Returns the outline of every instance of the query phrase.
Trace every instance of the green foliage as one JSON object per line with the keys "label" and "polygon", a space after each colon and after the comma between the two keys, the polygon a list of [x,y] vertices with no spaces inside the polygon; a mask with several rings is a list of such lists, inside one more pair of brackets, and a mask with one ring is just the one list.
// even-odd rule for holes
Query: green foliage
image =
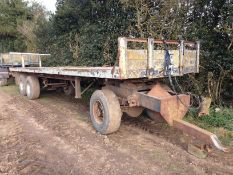
{"label": "green foliage", "polygon": [[222,107],[220,111],[219,112],[215,112],[214,108],[211,109],[210,114],[211,115],[208,115],[200,117],[197,116],[197,112],[195,110],[191,110],[185,119],[186,120],[200,127],[208,130],[216,134],[220,139],[223,143],[225,145],[233,147],[233,108],[228,108]]}
{"label": "green foliage", "polygon": [[24,0],[2,0],[0,3],[0,53],[13,51],[20,52],[27,51],[36,52],[36,36],[34,31],[38,26],[38,21],[45,20],[45,16],[46,14],[42,6],[34,2],[30,7]]}
{"label": "green foliage", "polygon": [[[200,87],[201,91],[201,95],[209,95],[213,99],[213,103],[217,104],[221,104],[222,102],[221,96],[225,98],[233,97],[232,94],[226,94],[224,90],[232,80],[231,81],[230,77],[233,73],[233,66],[232,33],[232,18],[233,6],[231,1],[225,0],[215,0],[211,1],[203,0],[195,1],[193,10],[188,19],[188,23],[189,25],[187,35],[188,39],[201,39],[201,57],[200,62],[201,66],[200,73],[195,77]],[[214,94],[220,94],[218,95],[212,95]]]}
{"label": "green foliage", "polygon": [[219,112],[215,112],[214,108],[213,110],[212,108],[209,115],[202,116],[200,117],[194,116],[196,115],[195,111],[190,112],[189,116],[193,117],[191,118],[189,117],[188,119],[204,128],[212,128],[216,127],[220,128],[220,127],[230,131],[233,131],[233,108],[222,108]]}
{"label": "green foliage", "polygon": [[233,9],[232,0],[190,0],[192,1],[174,0],[167,1],[161,0],[57,0],[57,9],[56,13],[47,18],[48,15],[40,5],[34,3],[31,8],[22,0],[2,0],[0,4],[0,49],[4,51],[29,51],[45,53],[51,53],[51,59],[45,60],[44,65],[51,66],[96,66],[111,65],[115,64],[117,56],[117,39],[119,36],[142,37],[149,37],[170,39],[201,40],[200,70],[200,74],[180,78],[182,87],[187,91],[191,91],[203,96],[210,96],[214,104],[218,105],[233,98],[233,91],[231,91],[233,83],[233,52],[232,48],[233,40],[233,31],[232,27],[233,13]]}
{"label": "green foliage", "polygon": [[122,5],[119,1],[109,0],[111,1],[82,1],[66,0],[66,1],[57,1],[57,13],[52,17],[48,23],[43,26],[43,30],[40,28],[37,32],[38,40],[38,47],[43,51],[50,51],[54,62],[49,60],[44,64],[51,65],[62,65],[96,66],[109,65],[114,64],[117,53],[117,37],[124,35],[129,35],[125,32],[130,21],[126,20],[130,13],[125,11]]}
{"label": "green foliage", "polygon": [[4,0],[0,2],[0,52],[4,52],[13,51],[20,50],[18,51],[24,50],[26,46],[24,42],[23,41],[23,37],[17,30],[17,26],[22,23],[23,20],[27,19],[28,15],[28,12],[26,8],[26,4],[21,0],[14,0],[12,1],[8,0]]}
{"label": "green foliage", "polygon": [[209,116],[204,116],[200,118],[200,121],[204,123],[208,124],[214,127],[221,127],[231,131],[233,131],[233,109],[224,109],[223,111],[219,112],[215,112],[212,110]]}

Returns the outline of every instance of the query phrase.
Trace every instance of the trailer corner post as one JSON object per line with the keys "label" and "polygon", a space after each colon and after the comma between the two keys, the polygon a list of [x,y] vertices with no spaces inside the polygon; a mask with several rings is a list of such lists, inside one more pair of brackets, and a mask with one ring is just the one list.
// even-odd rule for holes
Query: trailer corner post
{"label": "trailer corner post", "polygon": [[196,43],[196,47],[197,51],[195,52],[197,52],[196,57],[196,70],[197,72],[195,73],[199,73],[199,66],[200,52],[200,41],[197,41]]}
{"label": "trailer corner post", "polygon": [[122,79],[127,78],[127,38],[123,37],[119,37],[118,39],[118,43],[119,47],[118,45],[119,51],[118,49],[119,55],[119,62],[120,72],[120,76]]}
{"label": "trailer corner post", "polygon": [[81,99],[82,98],[81,95],[81,91],[80,78],[75,77],[75,98]]}
{"label": "trailer corner post", "polygon": [[21,53],[20,57],[21,56],[22,63],[22,67],[25,68],[25,61],[23,55]]}
{"label": "trailer corner post", "polygon": [[179,57],[180,57],[179,64],[179,70],[181,75],[183,75],[184,61],[184,40],[181,40],[180,42]]}
{"label": "trailer corner post", "polygon": [[40,57],[39,62],[39,67],[42,67],[42,62]]}
{"label": "trailer corner post", "polygon": [[14,65],[13,58],[12,54],[11,56],[10,54],[10,58],[12,66]]}
{"label": "trailer corner post", "polygon": [[41,56],[39,54],[38,57],[39,67],[43,67],[42,66]]}
{"label": "trailer corner post", "polygon": [[153,70],[153,65],[154,51],[154,38],[148,38],[148,52],[147,57],[148,61],[148,65],[147,70],[148,68],[147,72],[149,79],[151,75],[151,70]]}
{"label": "trailer corner post", "polygon": [[3,57],[1,52],[0,54],[0,66],[2,66],[3,62]]}

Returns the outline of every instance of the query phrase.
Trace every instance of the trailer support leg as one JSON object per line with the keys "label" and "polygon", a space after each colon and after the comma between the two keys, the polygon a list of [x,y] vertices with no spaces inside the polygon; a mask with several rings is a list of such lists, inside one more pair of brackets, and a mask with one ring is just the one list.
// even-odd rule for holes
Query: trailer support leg
{"label": "trailer support leg", "polygon": [[81,99],[82,98],[81,95],[81,90],[80,79],[79,78],[75,78],[75,98]]}

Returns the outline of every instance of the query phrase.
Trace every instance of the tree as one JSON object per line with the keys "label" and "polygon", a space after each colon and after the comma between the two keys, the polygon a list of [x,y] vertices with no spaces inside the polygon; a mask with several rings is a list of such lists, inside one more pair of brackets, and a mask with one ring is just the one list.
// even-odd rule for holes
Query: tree
{"label": "tree", "polygon": [[26,20],[28,16],[28,12],[26,7],[26,3],[21,0],[4,0],[0,2],[0,52],[17,51],[21,51],[25,50],[26,46],[23,40],[23,36],[17,31],[17,26],[21,24],[23,20]]}
{"label": "tree", "polygon": [[[131,14],[124,9],[119,1],[112,0],[108,1],[80,0],[61,0],[57,2],[57,12],[50,20],[50,24],[45,24],[51,28],[46,28],[45,30],[53,33],[53,36],[50,36],[50,40],[54,44],[49,46],[49,50],[54,50],[51,52],[57,65],[71,65],[79,65],[100,66],[104,64],[110,65],[115,63],[117,48],[117,37],[120,36],[125,35],[127,31],[127,17]],[[42,36],[43,30],[38,31],[38,35]],[[44,39],[39,41],[41,42],[49,40],[43,37]],[[46,50],[42,47],[41,50]],[[43,46],[43,44],[39,45]]]}
{"label": "tree", "polygon": [[232,28],[231,24],[230,19],[232,19],[232,10],[233,10],[231,1],[227,0],[213,0],[211,1],[205,0],[194,1],[191,11],[188,17],[188,23],[186,35],[187,39],[197,39],[201,40],[201,58],[200,63],[202,67],[201,73],[195,77],[199,82],[200,86],[202,86],[202,94],[209,95],[212,97],[214,103],[219,104],[224,96],[224,86],[229,83],[229,75],[232,74],[233,61],[232,56],[233,55],[232,48]]}
{"label": "tree", "polygon": [[[227,89],[227,84],[230,84],[232,73],[233,62],[232,55],[232,11],[232,0],[171,0],[167,1],[163,0],[70,0],[58,0],[56,14],[52,16],[49,21],[43,23],[37,32],[38,46],[42,52],[49,51],[52,55],[52,59],[48,60],[48,65],[60,65],[91,66],[113,65],[117,57],[117,39],[119,36],[142,37],[149,37],[170,39],[201,40],[201,71],[199,75],[192,75],[193,84],[198,84],[197,90],[199,95],[211,95],[215,103],[221,103],[220,96],[229,97],[233,97],[232,92],[222,89]],[[190,77],[182,79],[184,87],[186,81],[190,81]],[[186,90],[194,90],[187,87]]]}
{"label": "tree", "polygon": [[44,7],[39,4],[33,1],[31,5],[27,7],[28,12],[28,16],[26,20],[22,20],[22,21],[17,27],[17,31],[24,37],[24,41],[26,45],[28,53],[29,52],[37,52],[37,37],[35,31],[37,31],[39,27],[40,28],[42,23],[47,20],[47,16],[49,16],[49,14],[45,9]]}

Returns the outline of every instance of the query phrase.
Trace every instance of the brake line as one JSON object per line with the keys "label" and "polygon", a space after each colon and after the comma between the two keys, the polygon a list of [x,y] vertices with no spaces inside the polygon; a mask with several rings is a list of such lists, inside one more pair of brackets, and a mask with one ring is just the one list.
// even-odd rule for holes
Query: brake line
{"label": "brake line", "polygon": [[177,85],[181,91],[183,93],[191,96],[192,97],[194,98],[192,99],[197,99],[198,103],[198,107],[193,107],[193,101],[192,104],[188,106],[182,101],[178,95],[178,93],[176,91],[175,86],[172,79],[171,71],[172,71],[170,66],[172,65],[171,62],[171,56],[169,52],[166,44],[165,41],[163,41],[164,45],[164,49],[166,53],[165,54],[165,69],[166,75],[168,75],[170,86],[171,84],[172,89],[175,94],[177,98],[184,106],[190,110],[191,107],[197,110],[200,108],[201,104],[201,102],[199,96],[190,92],[188,92],[184,93],[183,90],[179,84],[175,76],[175,81]]}

